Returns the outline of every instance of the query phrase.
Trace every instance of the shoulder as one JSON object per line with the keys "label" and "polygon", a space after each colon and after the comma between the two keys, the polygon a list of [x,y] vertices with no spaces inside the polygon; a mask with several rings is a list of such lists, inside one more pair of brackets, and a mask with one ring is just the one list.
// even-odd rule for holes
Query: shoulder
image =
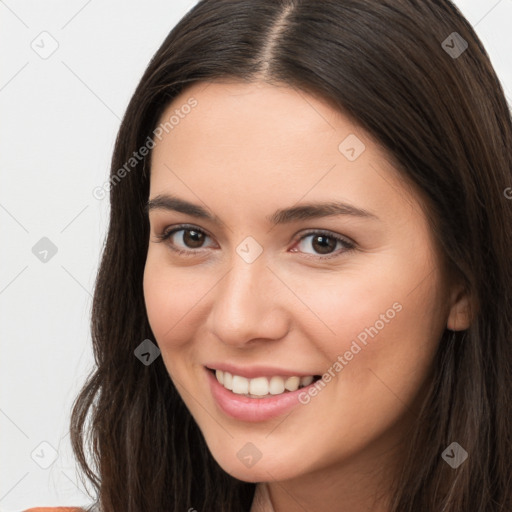
{"label": "shoulder", "polygon": [[85,509],[78,507],[34,507],[36,508],[32,508],[24,510],[23,512],[85,512]]}

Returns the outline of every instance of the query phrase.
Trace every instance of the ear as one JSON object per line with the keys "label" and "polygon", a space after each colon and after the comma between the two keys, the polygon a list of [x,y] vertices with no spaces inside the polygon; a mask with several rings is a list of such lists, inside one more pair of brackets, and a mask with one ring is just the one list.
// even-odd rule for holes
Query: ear
{"label": "ear", "polygon": [[471,298],[467,290],[464,287],[460,286],[455,287],[451,293],[450,302],[450,308],[447,323],[447,329],[454,331],[458,331],[467,329],[470,326],[472,318],[472,303]]}

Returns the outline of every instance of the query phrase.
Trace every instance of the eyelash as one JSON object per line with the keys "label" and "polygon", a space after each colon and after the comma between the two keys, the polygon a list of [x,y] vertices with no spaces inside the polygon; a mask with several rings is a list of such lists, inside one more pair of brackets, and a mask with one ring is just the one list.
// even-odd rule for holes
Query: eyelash
{"label": "eyelash", "polygon": [[[342,254],[354,250],[357,245],[348,239],[327,230],[310,230],[302,235],[295,243],[299,243],[304,239],[312,235],[318,235],[333,239],[341,243],[344,247],[340,254],[339,248],[337,251],[324,256],[304,253],[306,257],[324,260],[335,257],[338,257]],[[189,224],[181,224],[169,229],[155,235],[159,242],[164,242],[170,239],[171,236],[177,232],[191,230],[209,237],[208,233],[201,229]],[[194,256],[204,248],[186,250],[177,248],[171,244],[167,245],[178,254],[186,256]]]}

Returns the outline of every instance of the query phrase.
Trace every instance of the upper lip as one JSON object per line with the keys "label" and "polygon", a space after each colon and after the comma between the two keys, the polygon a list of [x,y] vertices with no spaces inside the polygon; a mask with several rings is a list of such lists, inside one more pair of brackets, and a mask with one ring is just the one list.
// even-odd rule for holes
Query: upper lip
{"label": "upper lip", "polygon": [[226,363],[213,363],[205,365],[209,370],[219,370],[250,379],[259,377],[288,376],[296,376],[300,377],[309,376],[319,375],[314,372],[309,373],[307,372],[292,370],[275,367],[260,365],[255,365],[248,367],[241,367]]}

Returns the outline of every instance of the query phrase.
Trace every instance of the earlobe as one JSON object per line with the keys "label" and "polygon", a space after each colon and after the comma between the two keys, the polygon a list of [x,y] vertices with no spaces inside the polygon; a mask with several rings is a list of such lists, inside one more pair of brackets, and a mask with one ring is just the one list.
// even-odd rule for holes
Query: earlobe
{"label": "earlobe", "polygon": [[447,329],[454,331],[466,330],[470,326],[472,318],[472,308],[471,299],[468,291],[461,287],[459,287],[452,295],[451,306],[447,321]]}

